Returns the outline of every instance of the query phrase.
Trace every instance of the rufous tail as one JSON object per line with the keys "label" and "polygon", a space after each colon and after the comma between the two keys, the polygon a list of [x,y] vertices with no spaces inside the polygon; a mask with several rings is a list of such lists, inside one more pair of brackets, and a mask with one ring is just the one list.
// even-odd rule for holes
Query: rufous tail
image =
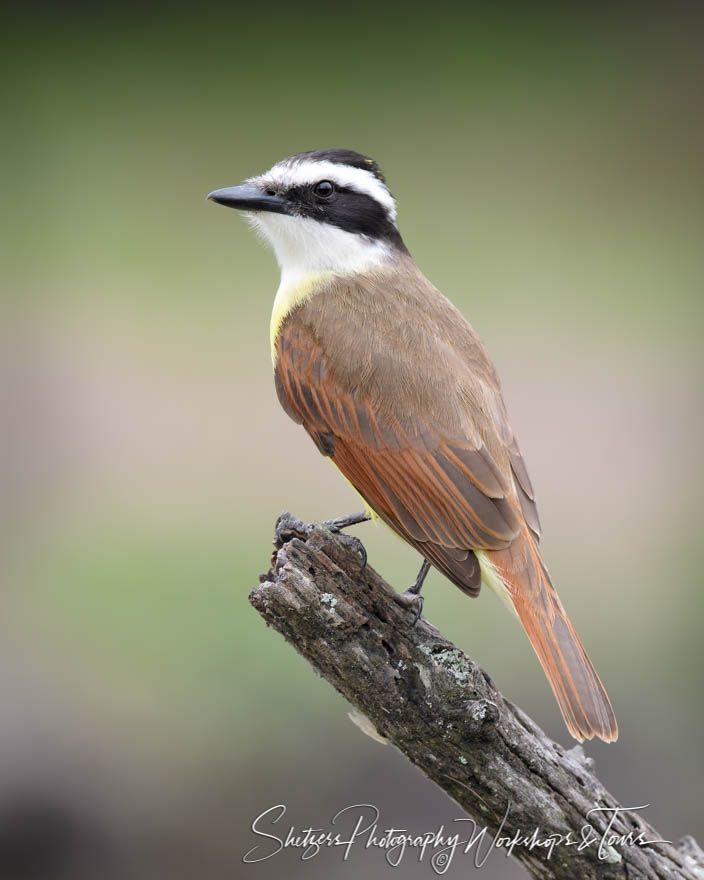
{"label": "rufous tail", "polygon": [[618,726],[609,698],[590,660],[555,591],[532,534],[527,529],[507,550],[491,551],[486,554],[504,581],[515,609],[536,653],[551,686],[566,725],[572,736],[580,742],[596,736],[607,742],[615,741],[618,737]]}

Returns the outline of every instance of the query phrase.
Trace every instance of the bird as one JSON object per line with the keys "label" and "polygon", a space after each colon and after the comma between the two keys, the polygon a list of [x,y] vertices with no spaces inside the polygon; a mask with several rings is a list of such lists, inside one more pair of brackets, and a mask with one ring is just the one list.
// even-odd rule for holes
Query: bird
{"label": "bird", "polygon": [[480,338],[461,312],[425,277],[412,258],[398,230],[396,201],[376,160],[348,148],[298,152],[236,186],[213,190],[207,199],[240,210],[274,252],[281,275],[271,314],[270,339],[276,394],[287,415],[306,430],[323,456],[329,457],[363,499],[366,512],[330,521],[336,531],[371,517],[380,519],[423,556],[419,577],[399,599],[420,614],[423,582],[432,565],[470,598],[478,596],[482,583],[494,591],[521,623],[544,670],[570,735],[580,742],[595,736],[611,743],[619,734],[610,699],[558,596],[539,550],[541,528],[533,486],[505,407],[499,376]]}

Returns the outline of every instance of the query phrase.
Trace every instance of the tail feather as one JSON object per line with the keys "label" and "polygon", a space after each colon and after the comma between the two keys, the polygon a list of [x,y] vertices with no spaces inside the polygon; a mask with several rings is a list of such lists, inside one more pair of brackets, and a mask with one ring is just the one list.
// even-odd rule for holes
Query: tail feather
{"label": "tail feather", "polygon": [[579,741],[597,736],[607,742],[616,740],[618,736],[617,724],[609,698],[589,658],[563,608],[556,608],[552,621],[542,615],[534,615],[530,608],[519,601],[515,603],[519,617],[544,670],[570,733]]}
{"label": "tail feather", "polygon": [[487,552],[487,556],[503,580],[511,600],[551,686],[566,725],[574,738],[580,741],[597,736],[608,743],[618,738],[618,727],[609,698],[589,658],[556,593],[533,538],[527,530],[506,550]]}

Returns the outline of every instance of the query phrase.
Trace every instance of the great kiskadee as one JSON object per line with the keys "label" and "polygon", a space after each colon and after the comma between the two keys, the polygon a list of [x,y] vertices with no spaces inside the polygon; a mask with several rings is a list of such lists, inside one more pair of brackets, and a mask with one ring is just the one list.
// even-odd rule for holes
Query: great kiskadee
{"label": "great kiskadee", "polygon": [[[396,205],[377,162],[352,150],[333,149],[300,153],[237,186],[213,191],[207,198],[242,211],[273,248],[282,273],[271,316],[271,350],[278,398],[289,416],[304,427],[322,454],[329,457],[365,500],[369,512],[377,515],[422,555],[424,562],[417,580],[406,593],[408,602],[420,602],[420,587],[431,564],[470,597],[478,595],[482,582],[494,590],[519,618],[544,669],[570,733],[580,742],[595,735],[608,742],[617,739],[617,725],[609,698],[558,597],[539,551],[540,526],[533,488],[505,408],[499,378],[478,335],[454,305],[423,276],[406,249],[397,226]],[[337,520],[338,528],[368,517]]]}

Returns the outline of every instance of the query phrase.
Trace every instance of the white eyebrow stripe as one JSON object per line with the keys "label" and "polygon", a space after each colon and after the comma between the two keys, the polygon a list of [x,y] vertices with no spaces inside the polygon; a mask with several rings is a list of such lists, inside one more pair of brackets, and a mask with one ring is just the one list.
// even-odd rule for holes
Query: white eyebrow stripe
{"label": "white eyebrow stripe", "polygon": [[329,180],[341,187],[349,188],[372,197],[383,206],[392,222],[396,223],[396,204],[387,187],[369,171],[329,161],[303,160],[292,163],[283,163],[273,166],[271,170],[260,176],[250,179],[250,182],[278,184],[287,188],[294,186],[312,184],[322,180]]}

